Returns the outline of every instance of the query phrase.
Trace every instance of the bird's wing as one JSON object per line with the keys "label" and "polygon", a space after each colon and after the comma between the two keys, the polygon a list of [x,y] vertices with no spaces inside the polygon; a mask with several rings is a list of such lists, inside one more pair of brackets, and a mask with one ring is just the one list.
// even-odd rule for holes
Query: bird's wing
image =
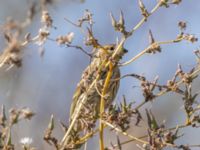
{"label": "bird's wing", "polygon": [[[81,79],[77,86],[76,90],[73,96],[73,99],[70,110],[70,120],[72,119],[73,113],[74,113],[79,101],[82,96],[86,91],[89,87],[90,85],[96,77],[97,73],[96,67],[99,66],[100,60],[101,59],[95,58],[97,59],[93,59],[91,63],[83,72],[82,78]],[[97,90],[92,91],[94,92]]]}
{"label": "bird's wing", "polygon": [[86,72],[87,74],[91,72],[91,63],[83,72],[83,74],[80,81],[77,86],[76,90],[75,90],[72,101],[70,111],[70,119],[72,119],[71,117],[72,117],[76,107],[77,107],[78,102],[81,96],[85,91],[87,89],[86,84],[87,78],[89,77],[85,76],[87,77],[83,77]]}
{"label": "bird's wing", "polygon": [[77,87],[73,96],[73,97],[70,109],[70,120],[72,119],[71,116],[72,117],[77,104],[79,98],[83,92],[82,93],[82,88],[80,87],[84,84],[83,83],[79,83]]}

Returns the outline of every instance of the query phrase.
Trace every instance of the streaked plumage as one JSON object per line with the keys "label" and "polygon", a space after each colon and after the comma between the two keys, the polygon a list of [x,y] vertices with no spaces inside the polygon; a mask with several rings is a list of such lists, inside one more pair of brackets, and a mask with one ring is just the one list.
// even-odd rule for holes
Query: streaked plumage
{"label": "streaked plumage", "polygon": [[[99,68],[103,61],[110,58],[112,55],[115,49],[115,45],[107,45],[102,48],[98,49],[97,49],[91,62],[89,66],[85,69],[83,73],[80,81],[77,86],[77,88],[74,94],[73,99],[71,106],[70,113],[70,120],[72,120],[74,115],[75,110],[80,103],[81,99],[85,96],[87,97],[78,117],[74,126],[73,129],[75,132],[79,132],[89,128],[87,124],[94,123],[94,125],[96,121],[99,116],[99,111],[101,95],[102,90],[105,79],[109,70],[109,68],[103,68],[99,73],[98,71]],[[109,84],[107,92],[104,97],[105,101],[105,108],[108,108],[115,98],[119,87],[120,81],[121,80],[112,80],[115,79],[119,79],[120,77],[120,71],[118,66],[118,62],[117,61],[113,68],[113,73]],[[89,85],[90,86],[100,72],[100,78],[96,81],[95,87],[91,88],[88,92]],[[117,60],[118,61],[119,61],[122,56],[126,51],[125,48],[124,50]],[[105,51],[106,49],[107,53]]]}

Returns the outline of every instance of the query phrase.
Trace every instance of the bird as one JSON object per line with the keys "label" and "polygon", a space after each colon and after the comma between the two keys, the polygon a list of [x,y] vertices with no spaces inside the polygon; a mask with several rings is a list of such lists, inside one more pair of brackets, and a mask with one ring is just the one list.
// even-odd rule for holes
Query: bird
{"label": "bird", "polygon": [[[108,44],[96,49],[93,55],[93,57],[90,63],[83,72],[79,83],[78,84],[73,96],[71,105],[70,110],[69,120],[70,124],[73,119],[76,112],[76,109],[80,104],[83,97],[87,97],[83,104],[83,106],[80,110],[79,114],[73,127],[71,134],[71,141],[75,142],[79,137],[80,133],[85,130],[90,131],[95,127],[95,124],[100,115],[99,113],[100,111],[100,102],[102,95],[102,91],[103,87],[107,74],[109,70],[109,67],[106,67],[102,68],[99,72],[99,69],[103,62],[106,61],[110,60],[116,48],[116,44]],[[122,57],[127,51],[127,50],[123,48],[120,51],[112,61],[113,65],[112,71],[112,75],[106,92],[104,95],[105,103],[104,109],[108,108],[112,103],[116,96],[119,88],[120,82],[120,71],[118,63],[119,61]],[[93,87],[89,89],[90,85],[95,81],[95,85]],[[99,76],[99,78],[96,77]]]}

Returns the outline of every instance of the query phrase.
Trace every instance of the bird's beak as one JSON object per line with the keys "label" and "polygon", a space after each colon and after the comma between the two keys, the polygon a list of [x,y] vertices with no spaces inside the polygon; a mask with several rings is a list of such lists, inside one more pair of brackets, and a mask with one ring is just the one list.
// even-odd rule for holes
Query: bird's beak
{"label": "bird's beak", "polygon": [[124,53],[127,53],[128,51],[128,50],[124,48]]}

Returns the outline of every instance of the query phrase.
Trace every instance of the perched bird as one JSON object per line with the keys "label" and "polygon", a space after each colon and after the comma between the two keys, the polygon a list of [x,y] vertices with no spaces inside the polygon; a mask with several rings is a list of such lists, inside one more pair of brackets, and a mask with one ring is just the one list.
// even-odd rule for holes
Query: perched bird
{"label": "perched bird", "polygon": [[[73,99],[71,106],[70,113],[70,123],[72,119],[73,120],[75,113],[78,113],[74,110],[80,105],[81,98],[86,97],[86,99],[84,103],[82,108],[80,110],[79,114],[73,127],[73,131],[71,134],[74,136],[73,141],[77,139],[80,134],[80,132],[87,130],[87,131],[93,129],[95,126],[96,121],[99,117],[99,111],[101,95],[103,87],[107,74],[109,70],[109,67],[102,68],[99,72],[99,68],[104,61],[107,60],[111,59],[111,57],[115,51],[115,47],[116,48],[114,44],[110,45],[106,45],[100,48],[96,49],[90,64],[89,65],[83,72],[81,79],[77,86],[76,90],[74,94]],[[119,87],[120,82],[119,77],[120,79],[120,71],[118,65],[118,63],[121,58],[127,51],[126,49],[122,48],[120,51],[112,61],[113,61],[113,67],[111,79],[109,83],[108,88],[105,95],[104,96],[105,104],[105,108],[108,108],[115,98]],[[89,90],[88,89],[99,74],[99,78],[96,81],[95,85]]]}

